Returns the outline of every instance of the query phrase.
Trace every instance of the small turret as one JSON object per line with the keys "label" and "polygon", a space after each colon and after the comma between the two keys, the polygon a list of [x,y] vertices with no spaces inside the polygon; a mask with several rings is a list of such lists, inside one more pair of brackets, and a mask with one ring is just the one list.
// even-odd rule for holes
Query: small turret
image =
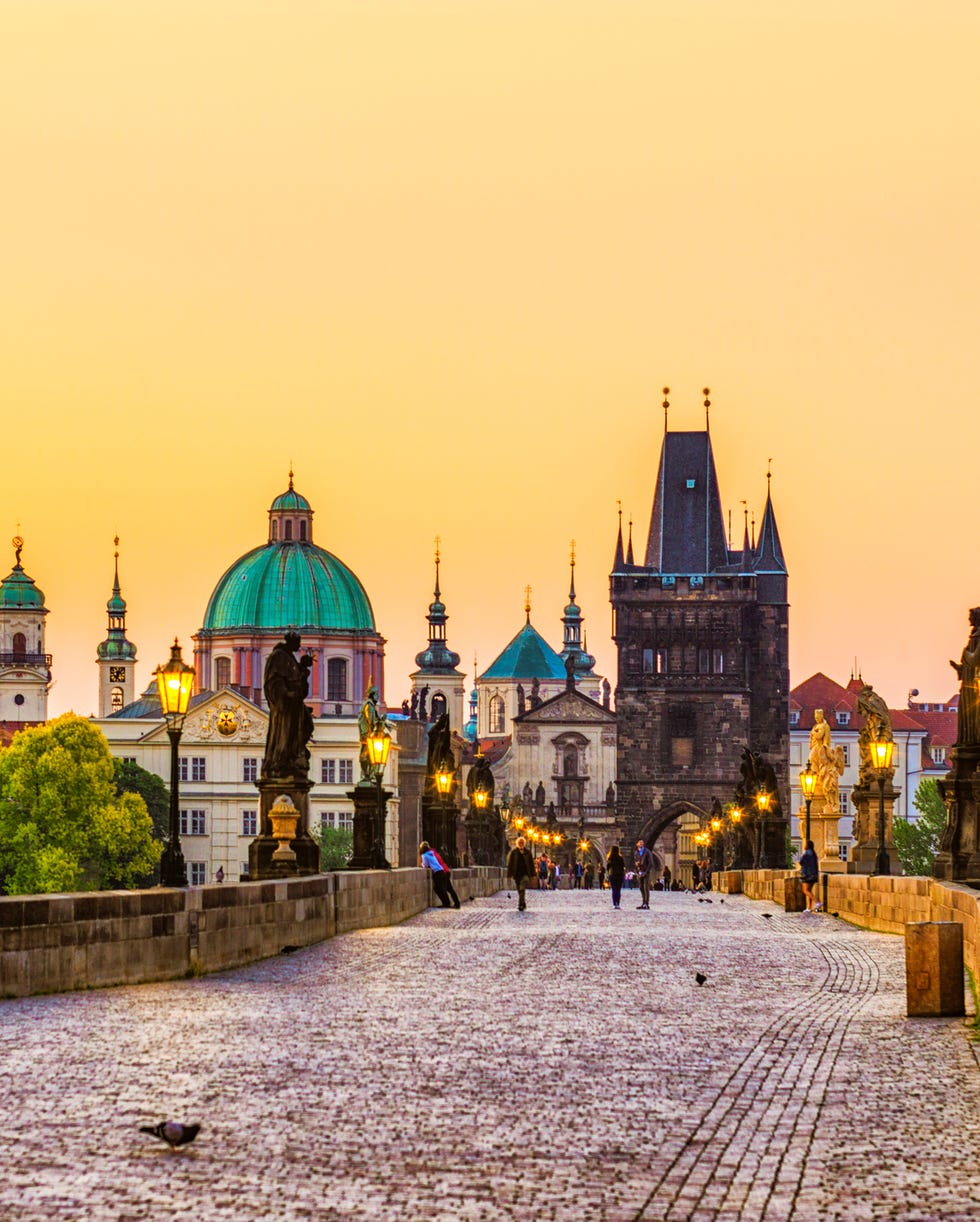
{"label": "small turret", "polygon": [[118,560],[119,536],[114,538],[114,577],[112,593],[107,603],[108,625],[107,637],[97,648],[97,661],[99,668],[99,716],[104,718],[110,716],[133,701],[135,693],[136,646],[126,637],[126,615],[127,605],[121,594]]}

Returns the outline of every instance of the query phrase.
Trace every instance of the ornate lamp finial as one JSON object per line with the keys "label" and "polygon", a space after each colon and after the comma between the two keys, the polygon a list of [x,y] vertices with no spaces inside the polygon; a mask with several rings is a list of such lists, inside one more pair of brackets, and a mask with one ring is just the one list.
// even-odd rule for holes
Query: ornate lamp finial
{"label": "ornate lamp finial", "polygon": [[704,387],[702,392],[705,396],[704,401],[704,405],[706,417],[706,430],[710,431],[710,421],[709,410],[711,405],[709,396],[710,394],[710,388]]}
{"label": "ornate lamp finial", "polygon": [[669,398],[670,388],[666,386],[662,388],[664,397],[662,405],[664,412],[664,432],[667,433],[667,417],[669,406]]}

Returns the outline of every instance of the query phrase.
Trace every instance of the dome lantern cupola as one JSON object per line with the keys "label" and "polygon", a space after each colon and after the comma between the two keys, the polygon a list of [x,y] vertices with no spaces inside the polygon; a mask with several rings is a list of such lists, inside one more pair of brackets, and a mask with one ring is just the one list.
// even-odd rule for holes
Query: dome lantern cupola
{"label": "dome lantern cupola", "polygon": [[269,543],[312,542],[312,522],[313,512],[308,500],[294,489],[294,473],[290,467],[288,489],[274,499],[269,511]]}
{"label": "dome lantern cupola", "polygon": [[416,656],[416,663],[422,671],[443,673],[455,670],[460,661],[460,655],[448,648],[446,641],[446,628],[448,617],[445,606],[441,599],[439,578],[440,554],[440,539],[436,537],[434,598],[429,607],[427,618],[429,626],[429,647]]}
{"label": "dome lantern cupola", "polygon": [[51,682],[51,655],[45,653],[45,618],[48,614],[43,593],[21,566],[21,556],[24,544],[20,535],[11,540],[15,553],[15,563],[11,572],[0,583],[0,720],[14,726],[42,723],[47,720],[47,697]]}
{"label": "dome lantern cupola", "polygon": [[570,580],[569,603],[565,608],[562,620],[563,626],[563,648],[560,655],[563,661],[570,657],[574,658],[574,675],[579,677],[589,674],[595,665],[595,658],[587,653],[582,643],[582,618],[581,609],[577,606],[574,582],[575,556],[575,540],[571,544],[570,563],[571,575]]}

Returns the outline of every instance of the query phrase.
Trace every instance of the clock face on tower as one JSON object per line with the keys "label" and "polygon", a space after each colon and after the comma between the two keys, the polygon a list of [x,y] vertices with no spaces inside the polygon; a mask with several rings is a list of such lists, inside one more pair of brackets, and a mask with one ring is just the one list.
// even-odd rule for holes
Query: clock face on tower
{"label": "clock face on tower", "polygon": [[116,666],[111,666],[109,669],[109,676],[110,682],[126,682],[126,667]]}

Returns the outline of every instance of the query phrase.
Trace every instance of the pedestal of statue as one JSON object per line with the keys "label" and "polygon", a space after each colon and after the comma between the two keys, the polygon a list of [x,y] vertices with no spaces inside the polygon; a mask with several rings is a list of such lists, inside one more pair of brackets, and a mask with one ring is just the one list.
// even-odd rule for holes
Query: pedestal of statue
{"label": "pedestal of statue", "polygon": [[459,868],[459,861],[457,842],[457,830],[458,808],[451,803],[439,797],[424,797],[422,809],[422,837],[436,850],[451,869]]}
{"label": "pedestal of statue", "polygon": [[[841,860],[839,838],[839,812],[825,812],[821,804],[821,808],[818,812],[811,809],[811,835],[818,858],[821,872],[846,872],[846,863]],[[799,817],[801,829],[805,827],[805,809]]]}
{"label": "pedestal of statue", "polygon": [[953,747],[952,756],[952,769],[943,780],[938,782],[939,792],[947,807],[947,822],[933,867],[933,876],[938,879],[964,882],[980,887],[980,746]]}
{"label": "pedestal of statue", "polygon": [[387,803],[394,791],[380,787],[375,783],[368,781],[359,784],[346,795],[354,804],[353,832],[353,853],[348,865],[348,869],[391,869],[385,853],[385,831]]}
{"label": "pedestal of statue", "polygon": [[[878,833],[881,793],[877,784],[859,784],[852,789],[851,799],[855,807],[854,826],[854,837],[855,841],[847,867],[847,873],[864,874],[875,874],[879,843]],[[892,824],[894,805],[898,792],[889,779],[884,785],[884,845],[889,857],[890,875],[902,875],[902,870],[895,846]]]}
{"label": "pedestal of statue", "polygon": [[[317,874],[320,869],[320,848],[309,832],[309,792],[313,785],[307,776],[302,778],[262,778],[256,782],[260,795],[259,834],[249,845],[249,880],[279,879],[291,876]],[[272,834],[271,810],[281,796],[288,796],[298,813],[296,832],[289,845],[295,856],[295,861],[273,860],[273,856],[279,847],[279,842]]]}

